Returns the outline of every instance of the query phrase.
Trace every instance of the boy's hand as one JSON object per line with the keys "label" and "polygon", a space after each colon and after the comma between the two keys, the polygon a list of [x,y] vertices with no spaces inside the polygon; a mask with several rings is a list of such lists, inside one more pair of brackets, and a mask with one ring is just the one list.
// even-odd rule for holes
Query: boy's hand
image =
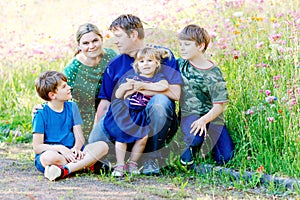
{"label": "boy's hand", "polygon": [[73,147],[71,150],[72,151],[74,156],[76,159],[76,160],[80,160],[84,158],[85,154],[84,152]]}
{"label": "boy's hand", "polygon": [[194,134],[195,137],[197,134],[198,132],[200,137],[204,133],[205,138],[207,134],[206,124],[208,124],[203,120],[202,119],[202,118],[197,119],[199,120],[194,121],[191,125],[191,132],[189,133]]}
{"label": "boy's hand", "polygon": [[73,153],[72,150],[62,145],[59,151],[65,158],[67,161],[68,162],[75,162],[73,163],[77,162],[76,158]]}

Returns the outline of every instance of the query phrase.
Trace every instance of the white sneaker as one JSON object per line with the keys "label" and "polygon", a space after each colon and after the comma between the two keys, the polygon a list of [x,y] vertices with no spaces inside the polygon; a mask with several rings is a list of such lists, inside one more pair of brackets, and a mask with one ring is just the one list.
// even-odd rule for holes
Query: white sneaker
{"label": "white sneaker", "polygon": [[113,177],[123,177],[124,175],[125,170],[125,166],[123,165],[115,165],[114,168],[114,170],[111,175]]}
{"label": "white sneaker", "polygon": [[50,181],[54,181],[56,179],[61,176],[62,171],[61,168],[57,167],[59,166],[53,165],[49,165],[51,166],[47,166],[45,167],[44,176],[50,180]]}

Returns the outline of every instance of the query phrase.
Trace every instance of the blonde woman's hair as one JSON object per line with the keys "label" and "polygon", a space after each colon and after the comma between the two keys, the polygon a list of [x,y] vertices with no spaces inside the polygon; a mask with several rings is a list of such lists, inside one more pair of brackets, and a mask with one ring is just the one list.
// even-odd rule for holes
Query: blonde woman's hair
{"label": "blonde woman's hair", "polygon": [[158,48],[146,47],[141,49],[136,53],[135,58],[133,65],[135,72],[139,74],[140,73],[138,69],[138,62],[146,57],[152,58],[156,63],[158,67],[156,72],[160,71],[161,67],[161,60],[167,58],[171,58],[171,54],[169,50],[161,48]]}

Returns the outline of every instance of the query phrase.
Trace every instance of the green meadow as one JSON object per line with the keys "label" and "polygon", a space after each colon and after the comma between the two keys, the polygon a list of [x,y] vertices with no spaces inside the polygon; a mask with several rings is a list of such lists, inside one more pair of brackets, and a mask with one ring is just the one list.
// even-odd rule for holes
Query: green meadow
{"label": "green meadow", "polygon": [[[9,143],[30,143],[32,138],[31,127],[31,111],[34,105],[44,102],[35,94],[34,81],[40,72],[49,69],[61,71],[73,55],[73,51],[76,45],[74,35],[79,25],[86,22],[94,23],[102,30],[105,37],[104,47],[115,47],[111,44],[112,36],[107,30],[111,21],[119,15],[125,13],[132,13],[140,17],[144,24],[148,34],[147,41],[168,47],[173,50],[176,57],[180,57],[176,36],[177,32],[186,25],[192,23],[200,25],[208,30],[212,38],[211,43],[207,51],[207,56],[221,68],[226,81],[230,99],[225,112],[227,124],[235,144],[235,157],[225,166],[234,169],[269,174],[282,177],[300,178],[300,33],[300,8],[299,1],[267,0],[189,1],[166,0],[156,1],[110,1],[49,0],[41,1],[37,0],[11,1],[6,0],[0,2],[0,36],[0,142]],[[202,158],[200,162],[213,164],[212,160]]]}

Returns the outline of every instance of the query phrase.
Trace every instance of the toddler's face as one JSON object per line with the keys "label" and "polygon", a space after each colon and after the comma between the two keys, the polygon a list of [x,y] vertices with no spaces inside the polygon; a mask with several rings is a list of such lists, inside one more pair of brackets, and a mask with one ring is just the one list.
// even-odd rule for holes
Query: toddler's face
{"label": "toddler's face", "polygon": [[144,57],[140,60],[138,62],[138,71],[139,71],[141,75],[143,75],[147,77],[153,77],[158,66],[157,63],[157,61],[153,58],[146,56]]}

